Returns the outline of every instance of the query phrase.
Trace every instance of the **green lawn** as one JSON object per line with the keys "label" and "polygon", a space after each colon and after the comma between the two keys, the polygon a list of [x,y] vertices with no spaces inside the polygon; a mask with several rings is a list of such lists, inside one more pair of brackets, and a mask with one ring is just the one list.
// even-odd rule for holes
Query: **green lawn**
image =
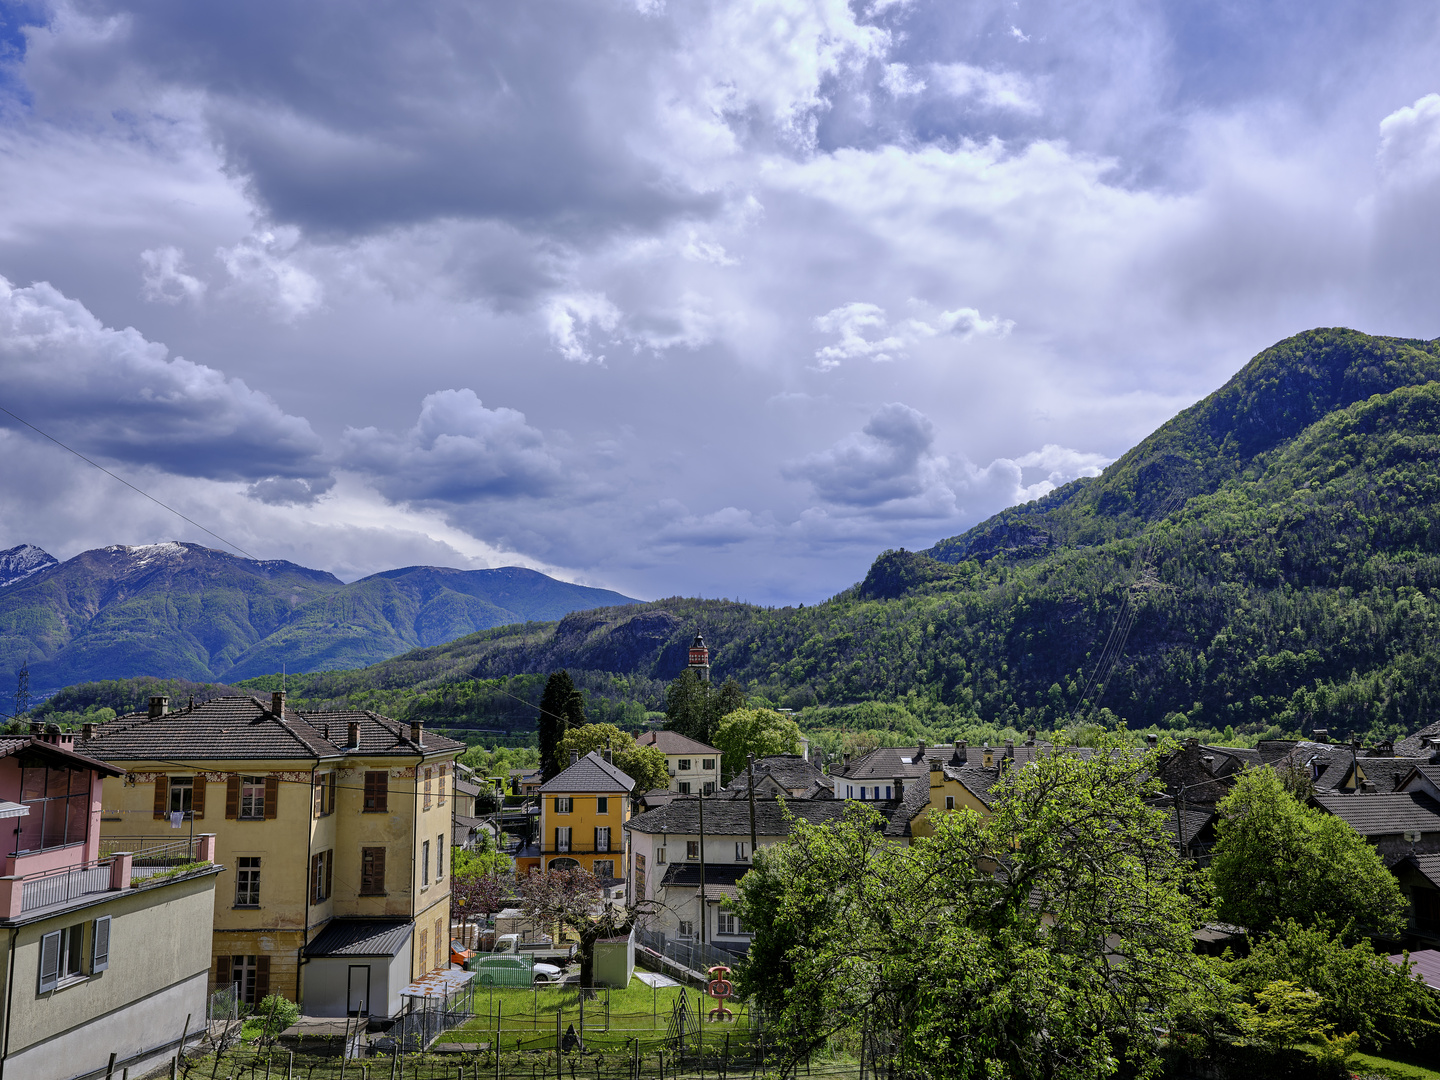
{"label": "green lawn", "polygon": [[1440,1080],[1440,1071],[1416,1065],[1362,1053],[1356,1053],[1350,1059],[1348,1064],[1352,1072],[1377,1074],[1399,1080]]}

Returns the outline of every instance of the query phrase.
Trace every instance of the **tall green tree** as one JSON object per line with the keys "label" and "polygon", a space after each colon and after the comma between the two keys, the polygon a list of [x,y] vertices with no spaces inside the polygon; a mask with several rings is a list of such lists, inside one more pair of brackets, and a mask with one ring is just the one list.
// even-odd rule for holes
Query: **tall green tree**
{"label": "tall green tree", "polygon": [[1396,880],[1385,866],[1377,851],[1342,819],[1300,803],[1271,769],[1246,770],[1220,805],[1217,839],[1208,871],[1213,886],[1218,917],[1262,934],[1273,932],[1289,919],[1305,927],[1325,923],[1343,931],[1349,940],[1368,935],[1395,937],[1404,930],[1407,904]]}
{"label": "tall green tree", "polygon": [[568,761],[569,752],[574,749],[581,757],[593,751],[611,750],[614,764],[636,781],[636,793],[668,786],[668,762],[664,753],[654,746],[637,746],[631,735],[610,724],[587,724],[569,729],[559,744],[558,751],[562,761]]}
{"label": "tall green tree", "polygon": [[949,1080],[1088,1080],[1125,1070],[1141,1076],[1159,1072],[1160,1032],[1227,1006],[1229,989],[1191,948],[1195,909],[1185,890],[1188,869],[1179,859],[1163,816],[1145,801],[1156,793],[1155,755],[1129,755],[1110,742],[1091,758],[1066,753],[1044,758],[1002,780],[993,814],[985,819],[967,811],[932,815],[935,834],[902,848],[883,838],[879,814],[853,805],[838,824],[796,824],[789,840],[758,853],[755,869],[740,880],[739,913],[755,935],[740,987],[771,1015],[786,1074],[835,1036],[871,1035],[903,1073]]}
{"label": "tall green tree", "polygon": [[746,705],[747,699],[744,690],[735,679],[729,678],[718,688],[712,683],[702,680],[691,669],[686,669],[666,688],[666,727],[712,746],[715,731],[724,716]]}
{"label": "tall green tree", "polygon": [[566,670],[554,672],[548,679],[541,698],[538,729],[542,777],[547,781],[562,769],[558,753],[558,746],[569,727],[585,725],[584,699]]}
{"label": "tall green tree", "polygon": [[727,777],[736,775],[745,768],[747,754],[753,754],[759,757],[783,754],[799,754],[801,733],[798,723],[773,710],[742,708],[725,715],[716,727],[713,744],[722,751],[722,770]]}

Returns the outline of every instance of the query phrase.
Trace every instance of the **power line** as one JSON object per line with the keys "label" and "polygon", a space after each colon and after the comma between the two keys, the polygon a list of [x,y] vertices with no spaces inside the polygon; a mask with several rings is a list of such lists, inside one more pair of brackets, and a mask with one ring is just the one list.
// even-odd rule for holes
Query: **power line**
{"label": "power line", "polygon": [[59,440],[3,406],[0,406],[0,410],[14,419],[97,469],[209,535],[215,538],[227,546],[253,560],[260,561],[254,555],[190,518]]}

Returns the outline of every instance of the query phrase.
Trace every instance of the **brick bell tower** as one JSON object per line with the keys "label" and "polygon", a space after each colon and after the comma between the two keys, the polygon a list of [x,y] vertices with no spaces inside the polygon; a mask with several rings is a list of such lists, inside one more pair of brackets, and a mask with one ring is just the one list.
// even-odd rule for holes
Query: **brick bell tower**
{"label": "brick bell tower", "polygon": [[688,669],[696,674],[700,680],[708,683],[710,679],[710,673],[709,652],[701,633],[697,632],[689,651]]}

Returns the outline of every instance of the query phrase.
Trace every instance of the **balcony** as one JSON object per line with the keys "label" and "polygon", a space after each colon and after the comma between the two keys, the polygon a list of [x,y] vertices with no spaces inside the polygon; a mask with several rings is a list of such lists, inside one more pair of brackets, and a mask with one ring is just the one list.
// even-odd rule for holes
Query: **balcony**
{"label": "balcony", "polygon": [[0,919],[13,919],[51,910],[58,910],[100,894],[127,889],[148,879],[193,862],[214,862],[215,839],[213,834],[202,834],[189,839],[161,843],[154,838],[101,838],[101,859],[28,874],[0,877]]}

